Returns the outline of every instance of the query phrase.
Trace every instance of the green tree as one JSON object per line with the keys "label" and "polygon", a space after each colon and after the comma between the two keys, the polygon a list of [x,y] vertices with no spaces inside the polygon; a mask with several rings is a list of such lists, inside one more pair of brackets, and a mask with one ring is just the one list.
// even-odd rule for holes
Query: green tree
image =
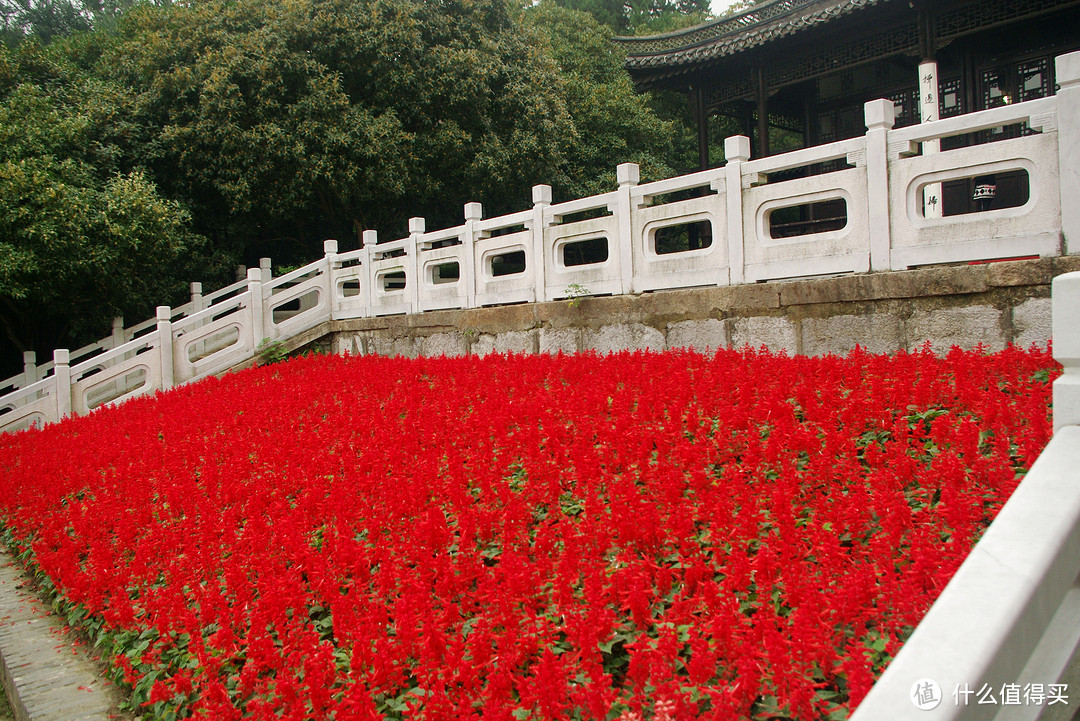
{"label": "green tree", "polygon": [[175,300],[190,277],[188,261],[199,255],[203,240],[188,230],[188,215],[178,204],[161,197],[153,183],[138,169],[125,166],[123,137],[133,129],[124,119],[125,93],[115,86],[85,78],[41,52],[34,43],[25,43],[13,51],[0,47],[0,331],[5,339],[3,356],[9,369],[17,351],[33,349],[47,354],[53,347],[74,347],[104,334],[113,315],[146,318],[155,305]]}
{"label": "green tree", "polygon": [[0,0],[0,41],[12,45],[29,38],[43,44],[93,28],[102,30],[113,29],[119,17],[137,4],[171,5],[172,0]]}
{"label": "green tree", "polygon": [[604,192],[614,185],[616,164],[633,161],[640,165],[643,179],[659,179],[673,174],[672,164],[677,157],[673,140],[679,135],[675,124],[660,119],[650,108],[651,96],[636,93],[624,65],[624,58],[612,40],[613,31],[586,13],[562,7],[552,2],[544,2],[526,11],[525,24],[535,35],[537,44],[557,63],[562,95],[572,119],[570,133],[563,139],[565,160],[552,184],[564,190],[568,199]]}
{"label": "green tree", "polygon": [[407,217],[424,214],[433,226],[459,223],[464,202],[482,201],[489,215],[525,207],[535,183],[550,183],[567,194],[594,187],[596,177],[611,177],[615,163],[636,157],[657,166],[644,150],[652,142],[664,147],[663,128],[635,96],[617,57],[596,30],[569,30],[592,47],[595,69],[590,71],[542,29],[543,22],[501,0],[261,0],[242,3],[210,0],[185,6],[136,8],[122,17],[117,35],[79,53],[101,75],[135,92],[139,125],[154,129],[146,159],[162,192],[191,206],[198,230],[250,262],[262,254],[287,263],[310,260],[326,236],[358,242],[361,229],[375,228],[385,236],[402,234]]}
{"label": "green tree", "polygon": [[541,4],[553,3],[566,8],[589,13],[600,23],[609,27],[618,35],[636,35],[668,32],[704,22],[711,18],[709,0],[541,0]]}

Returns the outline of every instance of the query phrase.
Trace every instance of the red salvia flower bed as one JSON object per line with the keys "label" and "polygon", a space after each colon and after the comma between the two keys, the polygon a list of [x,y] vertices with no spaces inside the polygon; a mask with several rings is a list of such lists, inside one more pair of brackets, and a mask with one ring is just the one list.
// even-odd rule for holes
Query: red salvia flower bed
{"label": "red salvia flower bed", "polygon": [[0,507],[9,543],[132,689],[132,704],[150,719],[526,719],[843,718],[858,703],[1048,441],[1052,358],[1044,351],[1010,349],[995,355],[965,352],[810,358],[746,351],[705,356],[687,353],[420,359],[311,357],[230,375],[0,440]]}

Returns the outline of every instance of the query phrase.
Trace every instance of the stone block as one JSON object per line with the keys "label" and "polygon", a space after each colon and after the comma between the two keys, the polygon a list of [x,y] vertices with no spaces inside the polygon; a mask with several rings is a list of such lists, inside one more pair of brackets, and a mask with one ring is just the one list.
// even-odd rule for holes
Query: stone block
{"label": "stone block", "polygon": [[459,329],[474,328],[482,333],[496,335],[505,331],[526,329],[531,327],[536,323],[537,305],[532,303],[472,309],[458,313],[457,325]]}
{"label": "stone block", "polygon": [[554,354],[559,352],[568,353],[575,353],[579,351],[579,330],[575,328],[544,328],[539,331],[539,352]]}
{"label": "stone block", "polygon": [[732,337],[732,347],[739,348],[749,346],[756,348],[764,346],[771,351],[776,352],[784,349],[790,356],[798,353],[798,334],[796,324],[790,319],[781,317],[760,316],[735,319]]}
{"label": "stone block", "polygon": [[657,329],[637,323],[626,323],[604,326],[598,329],[585,329],[583,333],[582,346],[584,350],[591,350],[600,353],[608,353],[629,350],[643,350],[662,351],[665,346],[663,333]]}
{"label": "stone block", "polygon": [[468,349],[466,339],[462,333],[453,332],[451,333],[437,333],[426,337],[420,340],[421,355],[428,357],[446,356],[451,357],[467,355]]}
{"label": "stone block", "polygon": [[1033,259],[1031,260],[1000,262],[990,263],[985,265],[988,284],[993,287],[1010,287],[1048,284],[1051,280],[1051,265],[1048,259]]}
{"label": "stone block", "polygon": [[413,358],[417,356],[417,345],[415,340],[409,337],[388,337],[380,335],[376,335],[369,339],[369,348],[374,354],[384,356],[399,356]]}
{"label": "stone block", "polygon": [[858,345],[870,353],[888,353],[897,351],[903,347],[900,318],[894,315],[883,313],[868,315],[841,315],[824,318],[810,318],[802,321],[803,344],[802,348],[805,355],[823,355],[827,354],[846,355]]}
{"label": "stone block", "polygon": [[688,348],[703,353],[712,353],[729,346],[726,325],[722,320],[710,319],[683,321],[668,325],[667,342],[667,348]]}
{"label": "stone block", "polygon": [[1012,309],[1013,343],[1018,347],[1027,348],[1034,343],[1045,348],[1051,337],[1051,330],[1052,326],[1051,317],[1052,300],[1048,298],[1030,298]]}
{"label": "stone block", "polygon": [[353,333],[340,333],[332,336],[333,339],[331,348],[333,353],[339,355],[364,355],[364,350],[363,339],[360,335]]}
{"label": "stone block", "polygon": [[945,355],[953,345],[969,350],[981,343],[988,352],[1004,349],[1006,341],[1002,325],[1002,311],[989,306],[975,306],[915,311],[905,323],[908,350],[915,350],[928,341],[934,353]]}
{"label": "stone block", "polygon": [[692,288],[688,289],[650,291],[637,296],[642,317],[657,319],[668,319],[674,321],[693,318],[705,318],[711,314],[713,306],[709,292],[714,288]]}
{"label": "stone block", "polygon": [[472,355],[484,356],[493,353],[509,353],[528,354],[534,352],[536,344],[536,331],[508,331],[497,335],[485,334],[480,334],[476,339],[471,348]]}
{"label": "stone block", "polygon": [[[1050,259],[1051,265],[1051,274],[1056,277],[1058,275],[1070,272],[1080,271],[1080,255],[1073,255],[1069,256],[1064,256]],[[1080,245],[1080,241],[1074,241],[1074,245]],[[1072,252],[1080,252],[1080,246]]]}

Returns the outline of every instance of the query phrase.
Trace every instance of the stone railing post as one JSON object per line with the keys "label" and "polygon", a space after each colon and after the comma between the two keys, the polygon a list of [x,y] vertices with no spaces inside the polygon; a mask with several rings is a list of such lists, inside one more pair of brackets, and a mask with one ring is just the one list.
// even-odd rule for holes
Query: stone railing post
{"label": "stone railing post", "polygon": [[419,307],[420,277],[420,245],[421,237],[426,231],[426,220],[421,217],[411,217],[408,222],[409,236],[405,249],[407,257],[404,262],[406,270],[406,296],[410,305],[409,312],[413,313],[418,312]]}
{"label": "stone railing post", "polygon": [[[932,122],[938,119],[939,99],[938,63],[934,60],[924,60],[918,67],[920,83],[919,101],[918,105],[922,123]],[[943,214],[942,205],[942,182],[928,184],[923,188],[922,199],[922,210],[925,218],[941,218]],[[931,155],[939,153],[941,144],[939,138],[922,142],[922,155]]]}
{"label": "stone railing post", "polygon": [[206,307],[203,295],[203,287],[201,282],[192,282],[190,285],[190,295],[193,311],[195,313],[205,310]]}
{"label": "stone railing post", "polygon": [[1053,426],[1055,432],[1068,425],[1080,425],[1080,271],[1060,275],[1052,280],[1052,348],[1054,358],[1065,368],[1063,373],[1053,384]]}
{"label": "stone railing post", "polygon": [[157,306],[156,311],[156,316],[160,355],[161,389],[167,390],[173,387],[175,378],[174,371],[174,354],[171,316],[173,312],[169,306]]}
{"label": "stone railing post", "polygon": [[121,315],[112,319],[111,334],[111,347],[114,348],[124,344],[126,340],[124,325],[124,319]]}
{"label": "stone railing post", "polygon": [[535,302],[544,302],[550,300],[547,293],[546,278],[545,233],[547,222],[546,214],[552,202],[552,187],[542,184],[533,186],[532,191],[533,208],[531,221],[527,224],[532,235],[534,266],[533,276],[535,285]]}
{"label": "stone railing post", "polygon": [[624,163],[617,166],[618,196],[615,211],[620,259],[621,283],[621,292],[625,294],[635,292],[634,280],[633,237],[633,206],[631,194],[632,188],[640,183],[640,169],[637,163]]}
{"label": "stone railing post", "polygon": [[272,270],[272,263],[271,259],[267,257],[260,258],[260,265],[261,277],[263,284],[268,283],[273,279]]}
{"label": "stone railing post", "polygon": [[53,355],[53,376],[55,385],[56,401],[56,421],[61,420],[71,414],[72,406],[72,396],[70,364],[70,354],[68,349],[55,349]]}
{"label": "stone railing post", "polygon": [[250,318],[253,350],[257,350],[265,338],[263,286],[262,279],[262,270],[257,268],[248,269],[247,279],[248,291],[250,295]]}
{"label": "stone railing post", "polygon": [[465,286],[465,308],[476,308],[475,255],[475,243],[479,234],[477,227],[478,222],[483,219],[483,208],[481,203],[471,202],[464,205],[464,214],[465,224],[462,240],[463,246],[463,261],[464,266],[459,269],[461,279]]}
{"label": "stone railing post", "polygon": [[869,266],[871,271],[889,270],[891,266],[891,254],[888,133],[895,125],[895,106],[891,100],[880,99],[864,103],[864,115],[867,132],[865,136],[869,243]]}
{"label": "stone railing post", "polygon": [[361,261],[362,265],[363,278],[360,290],[360,300],[364,308],[363,316],[370,316],[373,303],[375,276],[373,266],[374,249],[378,241],[378,233],[374,230],[363,230],[362,235],[362,244],[363,256]]}
{"label": "stone railing post", "polygon": [[27,386],[37,382],[40,379],[37,372],[36,355],[35,351],[23,351],[23,386]]}
{"label": "stone railing post", "polygon": [[323,242],[324,258],[326,267],[325,274],[325,284],[322,292],[326,292],[327,307],[329,310],[329,320],[334,318],[338,303],[338,299],[335,290],[335,285],[334,272],[336,268],[339,245],[337,239],[328,239]]}
{"label": "stone railing post", "polygon": [[724,143],[726,160],[725,171],[727,225],[726,231],[729,274],[728,284],[734,285],[743,283],[745,278],[742,164],[750,160],[750,138],[741,135],[726,138]]}
{"label": "stone railing post", "polygon": [[1061,206],[1061,220],[1066,254],[1080,253],[1080,186],[1080,51],[1056,57],[1056,78],[1059,88],[1056,97],[1057,109],[1059,164],[1058,163]]}

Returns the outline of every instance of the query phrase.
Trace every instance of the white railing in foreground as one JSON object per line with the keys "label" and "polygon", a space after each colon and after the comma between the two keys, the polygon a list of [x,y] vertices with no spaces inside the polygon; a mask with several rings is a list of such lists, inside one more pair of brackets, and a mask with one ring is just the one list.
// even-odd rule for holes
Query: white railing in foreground
{"label": "white railing in foreground", "polygon": [[[372,230],[364,233],[361,249],[339,254],[337,241],[325,241],[323,258],[282,277],[271,278],[267,268],[250,270],[247,280],[177,309],[160,307],[157,319],[71,354],[57,350],[51,376],[42,380],[49,367],[39,366],[8,384],[19,389],[0,398],[0,433],[49,422],[128,397],[219,373],[252,357],[261,341],[285,340],[329,320],[550,300],[581,294],[632,294],[651,290],[735,284],[794,277],[902,269],[937,263],[1057,255],[1080,249],[1080,52],[1057,58],[1058,95],[908,128],[894,129],[894,106],[885,99],[865,104],[865,136],[751,161],[747,137],[727,138],[725,167],[641,185],[636,164],[619,165],[617,191],[553,205],[550,186],[534,186],[532,210],[484,220],[480,203],[467,203],[463,225],[428,233],[423,218],[411,218],[407,237],[380,243]],[[1027,175],[1028,199],[1015,207],[937,218],[926,217],[922,209],[923,187],[950,181],[1015,171]],[[1030,131],[1012,139],[919,156],[922,142],[1020,124]],[[827,224],[803,223],[797,236],[784,227],[784,216],[806,216],[826,207],[834,211]]]}
{"label": "white railing in foreground", "polygon": [[1060,276],[1053,281],[1053,353],[1066,370],[1054,385],[1054,419],[1055,435],[919,625],[852,716],[850,721],[943,721],[1072,719],[1080,700],[1079,652],[1080,648],[1080,276],[1079,272]]}

